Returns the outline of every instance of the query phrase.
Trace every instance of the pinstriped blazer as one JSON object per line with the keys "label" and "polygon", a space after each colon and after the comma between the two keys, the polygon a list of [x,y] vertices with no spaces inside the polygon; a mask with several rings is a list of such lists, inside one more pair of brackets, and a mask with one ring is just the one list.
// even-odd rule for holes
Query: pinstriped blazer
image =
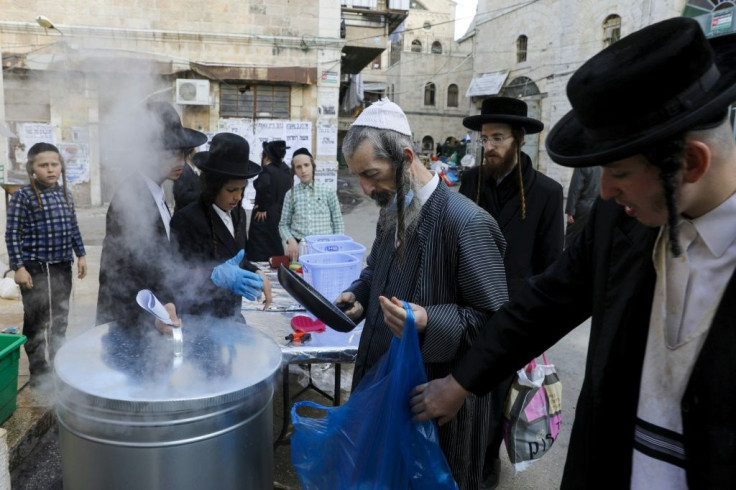
{"label": "pinstriped blazer", "polygon": [[[489,214],[466,198],[450,190],[441,182],[423,207],[417,220],[407,235],[405,254],[402,260],[395,255],[395,227],[378,231],[367,264],[360,277],[349,288],[364,307],[366,321],[361,338],[353,382],[353,389],[368,370],[387,351],[393,336],[383,320],[383,315],[378,300],[378,295],[393,296],[421,305],[427,310],[428,326],[419,339],[429,380],[448,375],[455,361],[467,350],[480,329],[508,298],[503,259],[505,240],[496,222]],[[490,417],[490,398],[470,396],[454,421],[439,428],[440,443],[460,488],[478,488]]]}

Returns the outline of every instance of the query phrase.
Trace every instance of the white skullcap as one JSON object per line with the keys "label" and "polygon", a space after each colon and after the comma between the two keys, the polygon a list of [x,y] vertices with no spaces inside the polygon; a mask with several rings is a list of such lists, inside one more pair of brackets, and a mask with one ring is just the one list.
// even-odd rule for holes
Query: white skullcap
{"label": "white skullcap", "polygon": [[351,126],[363,126],[383,129],[392,130],[407,136],[411,137],[412,133],[406,116],[399,106],[391,101],[387,98],[382,98],[362,111]]}

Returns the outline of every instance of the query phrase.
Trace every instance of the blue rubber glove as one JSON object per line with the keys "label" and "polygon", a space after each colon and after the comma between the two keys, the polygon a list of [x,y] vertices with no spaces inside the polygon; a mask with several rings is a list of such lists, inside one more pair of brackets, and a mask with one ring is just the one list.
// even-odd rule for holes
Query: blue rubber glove
{"label": "blue rubber glove", "polygon": [[250,300],[254,300],[261,295],[263,288],[263,282],[261,277],[257,274],[240,268],[239,264],[244,257],[245,251],[241,250],[238,254],[222,264],[214,268],[211,275],[212,282],[219,287],[228,289],[237,294]]}

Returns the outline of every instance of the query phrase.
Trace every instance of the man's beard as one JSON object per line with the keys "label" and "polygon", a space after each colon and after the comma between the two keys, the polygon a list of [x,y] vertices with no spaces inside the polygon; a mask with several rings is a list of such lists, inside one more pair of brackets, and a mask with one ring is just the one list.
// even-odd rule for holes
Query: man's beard
{"label": "man's beard", "polygon": [[515,146],[507,152],[499,163],[488,163],[484,156],[483,174],[488,178],[492,178],[497,180],[507,175],[513,168],[516,163],[516,158],[517,152]]}
{"label": "man's beard", "polygon": [[375,190],[371,192],[370,198],[374,200],[379,207],[384,208],[388,207],[392,203],[394,198],[396,195],[396,191],[377,191]]}
{"label": "man's beard", "polygon": [[390,192],[391,196],[387,205],[381,207],[378,219],[378,229],[384,231],[391,230],[393,236],[393,230],[396,230],[396,237],[403,239],[405,244],[406,238],[412,233],[422,209],[422,205],[417,197],[417,189],[412,182],[410,188],[413,190],[414,196],[408,204],[403,208],[404,224],[405,230],[398,230],[398,209],[394,206],[390,206],[394,202],[395,192]]}

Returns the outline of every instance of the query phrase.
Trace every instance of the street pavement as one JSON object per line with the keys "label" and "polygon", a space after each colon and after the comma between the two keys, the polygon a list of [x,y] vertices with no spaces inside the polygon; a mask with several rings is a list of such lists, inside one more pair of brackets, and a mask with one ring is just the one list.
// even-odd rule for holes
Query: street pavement
{"label": "street pavement", "polygon": [[[543,489],[558,488],[566,454],[572,421],[583,375],[589,328],[587,321],[548,351],[549,360],[556,365],[563,387],[563,417],[560,435],[549,453],[529,469],[515,475],[503,447],[501,451],[502,469],[500,489]],[[72,338],[93,327],[98,284],[99,262],[102,241],[104,237],[106,207],[81,208],[76,211],[88,256],[89,274],[84,280],[74,279],[67,337]],[[34,452],[12,475],[13,489],[24,490],[62,488],[60,457],[57,438],[58,432],[54,428],[44,436]],[[345,223],[346,233],[370,250],[375,231],[378,209],[372,201],[364,196],[355,177],[341,168],[338,181],[338,191]],[[281,445],[275,451],[274,488],[287,489],[300,487],[291,465],[289,445]],[[22,325],[22,305],[19,300],[0,300],[0,328]],[[281,416],[281,401],[277,392],[274,402],[274,436],[279,433]],[[303,397],[324,404],[330,404],[328,400],[310,390]],[[291,375],[291,394],[299,390],[299,376]],[[22,351],[20,378],[27,376],[27,361]],[[350,369],[344,377],[343,387],[349,388]]]}

